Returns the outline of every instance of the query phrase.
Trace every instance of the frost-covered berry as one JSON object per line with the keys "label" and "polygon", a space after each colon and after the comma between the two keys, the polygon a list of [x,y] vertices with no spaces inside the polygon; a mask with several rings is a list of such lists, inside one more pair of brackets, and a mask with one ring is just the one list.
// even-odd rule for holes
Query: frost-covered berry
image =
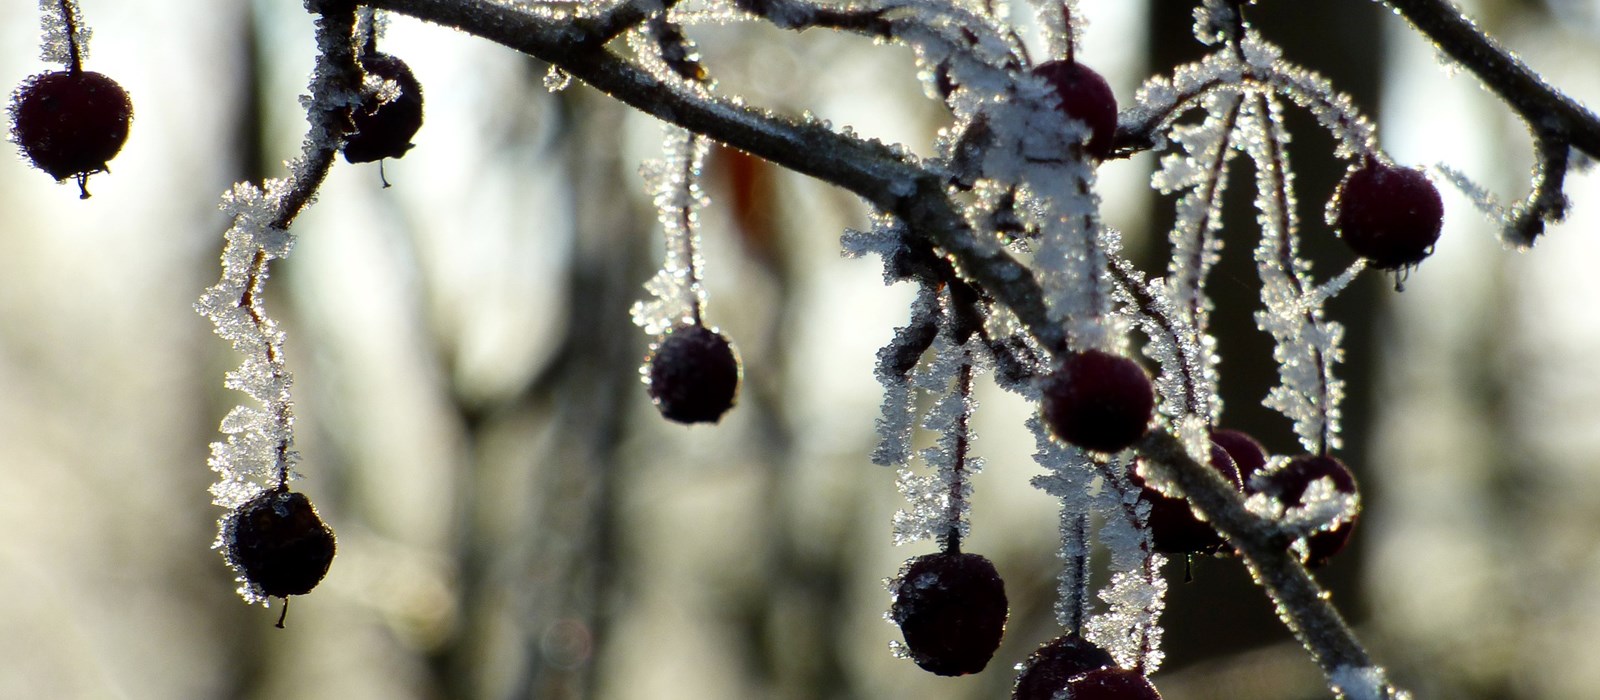
{"label": "frost-covered berry", "polygon": [[1149,375],[1137,362],[1129,358],[1097,350],[1070,353],[1058,369],[1046,378],[1042,385],[1042,415],[1053,434],[1059,439],[1085,449],[1108,453],[1117,452],[1130,446],[1145,434],[1154,412],[1155,394]]}
{"label": "frost-covered berry", "polygon": [[132,106],[128,95],[114,80],[98,72],[78,70],[64,70],[34,75],[23,82],[14,93],[10,108],[12,138],[32,163],[59,181],[75,176],[85,197],[84,184],[89,174],[107,171],[107,162],[118,153],[126,140],[132,116]]}
{"label": "frost-covered berry", "polygon": [[310,501],[302,494],[280,487],[262,493],[238,507],[224,519],[221,538],[228,563],[265,596],[280,597],[306,594],[320,582],[328,570],[335,553],[335,540],[332,530],[320,519]]}
{"label": "frost-covered berry", "polygon": [[910,657],[920,668],[939,675],[956,676],[977,673],[985,667],[1000,644],[1008,614],[1004,584],[992,563],[983,556],[967,553],[936,553],[917,557],[907,562],[891,586],[893,599],[889,616],[900,628]]}
{"label": "frost-covered berry", "polygon": [[718,332],[697,324],[676,327],[660,341],[647,361],[648,392],[663,416],[679,423],[716,422],[735,404],[740,377],[740,363],[729,340]]}
{"label": "frost-covered berry", "polygon": [[[1155,551],[1168,554],[1209,554],[1220,550],[1224,543],[1222,536],[1208,523],[1201,521],[1195,514],[1187,500],[1168,496],[1148,486],[1135,469],[1130,474],[1131,481],[1142,489],[1140,498],[1150,503],[1151,507],[1147,520]],[[1212,444],[1209,464],[1237,489],[1242,489],[1239,472],[1228,452],[1221,446]]]}
{"label": "frost-covered berry", "polygon": [[1034,651],[1023,664],[1014,686],[1012,700],[1052,700],[1058,692],[1066,688],[1071,679],[1091,671],[1115,666],[1114,658],[1105,650],[1075,633],[1068,633],[1049,641]]}
{"label": "frost-covered berry", "polygon": [[1353,251],[1379,268],[1396,269],[1416,265],[1431,254],[1441,232],[1443,207],[1439,191],[1421,170],[1395,167],[1370,158],[1349,174],[1339,186],[1335,222],[1342,238]]}
{"label": "frost-covered berry", "polygon": [[[1359,491],[1353,474],[1343,462],[1331,456],[1303,455],[1291,459],[1279,469],[1262,474],[1247,486],[1247,491],[1263,493],[1276,499],[1289,508],[1304,507],[1306,491],[1312,483],[1326,477],[1338,493],[1354,495]],[[1305,562],[1308,566],[1319,566],[1343,549],[1348,543],[1356,524],[1357,518],[1353,517],[1333,528],[1315,533],[1306,538],[1307,550]]]}
{"label": "frost-covered berry", "polygon": [[1036,66],[1032,72],[1047,81],[1059,96],[1062,113],[1084,123],[1092,133],[1086,145],[1086,153],[1101,160],[1110,154],[1117,123],[1117,106],[1114,94],[1105,79],[1095,71],[1073,60],[1052,60]]}
{"label": "frost-covered berry", "polygon": [[401,158],[412,146],[411,140],[423,123],[423,96],[420,84],[404,61],[387,54],[373,52],[361,56],[361,67],[368,77],[363,86],[360,105],[352,111],[353,132],[349,135],[343,149],[344,158],[350,163],[364,163],[389,158]]}
{"label": "frost-covered berry", "polygon": [[1068,700],[1161,700],[1160,694],[1145,676],[1135,671],[1119,668],[1103,668],[1085,673],[1070,680],[1066,685],[1067,692],[1065,696]]}

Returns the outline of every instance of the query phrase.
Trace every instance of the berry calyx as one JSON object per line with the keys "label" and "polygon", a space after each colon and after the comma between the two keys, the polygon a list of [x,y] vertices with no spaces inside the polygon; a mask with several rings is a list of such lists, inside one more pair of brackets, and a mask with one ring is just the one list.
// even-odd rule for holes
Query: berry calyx
{"label": "berry calyx", "polygon": [[342,153],[349,163],[362,163],[401,157],[414,145],[410,141],[420,128],[423,120],[423,98],[421,86],[403,60],[384,53],[368,52],[361,56],[360,63],[366,77],[363,83],[360,103],[351,113],[353,132],[348,135]]}
{"label": "berry calyx", "polygon": [[1161,700],[1160,694],[1145,676],[1135,671],[1113,667],[1090,671],[1074,678],[1067,683],[1065,697],[1071,700]]}
{"label": "berry calyx", "polygon": [[957,676],[980,672],[991,659],[1003,636],[1008,611],[1004,585],[993,564],[983,556],[967,553],[946,552],[920,556],[909,560],[891,585],[893,600],[889,616],[900,628],[910,657],[920,668],[939,675]]}
{"label": "berry calyx", "polygon": [[1137,362],[1129,358],[1098,350],[1088,350],[1069,354],[1058,369],[1046,378],[1042,385],[1042,417],[1055,437],[1081,448],[1106,453],[1118,452],[1130,446],[1144,435],[1154,414],[1155,394],[1149,375]]}
{"label": "berry calyx", "polygon": [[1442,229],[1443,206],[1439,192],[1431,181],[1421,170],[1395,167],[1369,157],[1340,184],[1336,198],[1337,213],[1335,223],[1341,237],[1352,250],[1378,268],[1397,269],[1416,265],[1431,254]]}
{"label": "berry calyx", "polygon": [[126,140],[132,117],[131,102],[126,92],[112,79],[98,72],[78,70],[63,70],[34,75],[23,82],[14,93],[10,108],[12,138],[34,165],[59,181],[76,177],[82,198],[87,198],[86,181],[90,174],[108,171],[107,162],[118,153]]}
{"label": "berry calyx", "polygon": [[1098,669],[1114,667],[1116,662],[1107,651],[1075,633],[1067,633],[1047,642],[1034,651],[1023,664],[1014,686],[1012,700],[1052,700],[1058,692],[1066,688],[1073,678]]}
{"label": "berry calyx", "polygon": [[335,554],[336,545],[333,532],[320,518],[309,500],[302,494],[279,487],[261,493],[238,507],[224,519],[220,537],[228,563],[265,597],[284,597],[307,594],[323,579]]}
{"label": "berry calyx", "polygon": [[1103,159],[1110,154],[1117,123],[1117,102],[1109,85],[1099,73],[1073,60],[1052,60],[1034,67],[1032,73],[1047,81],[1055,91],[1060,101],[1060,109],[1066,116],[1084,123],[1092,134],[1085,145],[1085,152],[1097,159]]}
{"label": "berry calyx", "polygon": [[[1150,503],[1151,508],[1147,518],[1155,551],[1167,554],[1208,554],[1217,552],[1224,546],[1224,540],[1211,524],[1201,521],[1195,514],[1187,500],[1166,495],[1150,487],[1136,469],[1130,472],[1130,481],[1141,489],[1140,498]],[[1242,490],[1239,471],[1229,453],[1222,446],[1212,443],[1209,464],[1238,490]]]}
{"label": "berry calyx", "polygon": [[[1330,456],[1302,455],[1291,459],[1277,470],[1264,473],[1246,485],[1247,493],[1261,493],[1271,496],[1288,508],[1305,507],[1305,495],[1311,483],[1324,478],[1328,478],[1336,492],[1354,495],[1358,490],[1354,475],[1342,461]],[[1344,549],[1350,540],[1357,519],[1353,517],[1330,529],[1316,532],[1307,537],[1305,563],[1309,566],[1319,566]]]}
{"label": "berry calyx", "polygon": [[648,393],[663,416],[679,423],[716,422],[735,404],[740,378],[740,363],[729,340],[721,334],[701,325],[685,325],[673,329],[657,345],[647,361]]}

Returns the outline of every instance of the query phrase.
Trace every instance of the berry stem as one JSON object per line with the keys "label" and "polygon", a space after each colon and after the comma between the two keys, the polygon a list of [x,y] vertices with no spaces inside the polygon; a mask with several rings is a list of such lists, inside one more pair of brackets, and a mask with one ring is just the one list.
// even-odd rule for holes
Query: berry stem
{"label": "berry stem", "polygon": [[947,529],[941,543],[942,549],[945,553],[955,554],[961,551],[961,525],[969,506],[965,494],[967,473],[966,466],[970,443],[970,427],[973,368],[970,350],[962,349],[963,358],[957,374],[955,391],[963,401],[962,409],[956,419],[954,454],[948,490]]}
{"label": "berry stem", "polygon": [[1075,635],[1083,636],[1089,598],[1089,525],[1087,512],[1064,513],[1064,518],[1069,520],[1066,530],[1069,539],[1066,561],[1063,571],[1061,607],[1060,613],[1064,627]]}
{"label": "berry stem", "polygon": [[[73,74],[78,74],[82,72],[80,47],[77,40],[78,30],[75,19],[74,10],[70,0],[58,0],[58,6],[60,10],[67,40],[70,58],[69,71]],[[80,175],[80,188],[82,188],[84,178]],[[87,192],[84,190],[82,198],[87,198]]]}
{"label": "berry stem", "polygon": [[677,211],[680,243],[685,263],[686,283],[684,287],[689,310],[694,324],[703,327],[702,306],[699,290],[700,276],[696,259],[694,201],[697,188],[695,184],[699,171],[700,136],[689,131],[684,147],[682,185],[685,189],[683,202]]}

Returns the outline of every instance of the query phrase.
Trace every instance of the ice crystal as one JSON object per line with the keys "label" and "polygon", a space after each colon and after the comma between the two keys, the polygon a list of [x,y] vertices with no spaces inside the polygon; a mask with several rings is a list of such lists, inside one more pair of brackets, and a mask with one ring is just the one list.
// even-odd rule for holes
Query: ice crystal
{"label": "ice crystal", "polygon": [[89,47],[92,31],[85,23],[77,3],[68,3],[61,0],[39,0],[40,18],[42,36],[40,57],[45,62],[69,66],[88,57]]}
{"label": "ice crystal", "polygon": [[1391,685],[1383,668],[1375,666],[1343,666],[1334,670],[1329,677],[1330,684],[1342,700],[1411,700],[1412,695],[1408,692],[1398,690]]}
{"label": "ice crystal", "polygon": [[664,128],[664,158],[648,163],[641,169],[651,192],[664,233],[665,256],[662,268],[644,285],[649,297],[635,303],[631,309],[632,320],[649,334],[660,335],[674,327],[699,321],[706,296],[699,277],[704,265],[700,252],[698,213],[708,202],[699,182],[710,143],[678,127],[668,126]]}

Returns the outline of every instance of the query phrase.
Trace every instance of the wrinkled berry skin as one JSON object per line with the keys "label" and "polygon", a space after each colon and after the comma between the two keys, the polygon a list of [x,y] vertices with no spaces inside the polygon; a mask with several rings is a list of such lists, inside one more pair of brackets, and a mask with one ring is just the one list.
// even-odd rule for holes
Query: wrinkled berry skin
{"label": "wrinkled berry skin", "polygon": [[387,100],[369,84],[364,86],[361,103],[351,114],[354,129],[347,139],[343,149],[344,158],[351,163],[365,163],[387,158],[401,158],[412,146],[411,139],[421,127],[423,120],[423,99],[421,86],[407,65],[399,59],[387,54],[372,52],[361,57],[361,65],[366,74],[398,85],[398,92]]}
{"label": "wrinkled berry skin", "polygon": [[1105,79],[1095,71],[1074,61],[1054,60],[1036,66],[1032,72],[1045,80],[1053,87],[1061,102],[1060,108],[1064,114],[1085,123],[1092,134],[1086,145],[1086,152],[1097,159],[1103,159],[1110,154],[1117,124],[1117,104],[1114,94]]}
{"label": "wrinkled berry skin", "polygon": [[1066,697],[1072,700],[1161,700],[1161,695],[1145,676],[1137,672],[1119,668],[1101,668],[1076,677],[1067,683],[1068,693]]}
{"label": "wrinkled berry skin", "polygon": [[[1247,487],[1247,492],[1265,493],[1272,496],[1291,508],[1302,505],[1302,496],[1313,481],[1326,477],[1331,480],[1336,491],[1347,494],[1357,494],[1358,488],[1352,472],[1339,459],[1329,456],[1302,455],[1289,460],[1281,469],[1263,474]],[[1309,566],[1319,566],[1338,553],[1348,544],[1357,521],[1353,518],[1330,530],[1315,533],[1306,539],[1308,551],[1305,562]]]}
{"label": "wrinkled berry skin", "polygon": [[1379,268],[1398,269],[1416,265],[1431,254],[1442,229],[1443,206],[1439,191],[1421,170],[1394,167],[1369,158],[1361,167],[1347,175],[1339,187],[1336,224],[1342,238],[1353,251]]}
{"label": "wrinkled berry skin", "polygon": [[985,667],[1000,644],[1008,614],[1004,585],[993,564],[985,557],[968,553],[935,553],[914,558],[908,562],[892,585],[893,601],[889,616],[900,628],[912,661],[925,670],[939,675],[956,676],[977,673]]}
{"label": "wrinkled berry skin", "polygon": [[[1131,483],[1141,488],[1140,498],[1152,504],[1147,520],[1151,533],[1153,546],[1156,551],[1167,554],[1210,554],[1219,551],[1225,542],[1212,525],[1197,518],[1187,500],[1168,496],[1148,486],[1135,469],[1130,474]],[[1209,464],[1238,490],[1242,490],[1239,472],[1228,452],[1221,446],[1212,444]]]}
{"label": "wrinkled berry skin", "polygon": [[59,181],[75,176],[81,179],[90,174],[107,171],[107,164],[120,150],[127,138],[132,117],[132,106],[128,95],[114,80],[98,72],[64,70],[35,75],[23,82],[14,95],[11,107],[12,137],[33,164]]}
{"label": "wrinkled berry skin", "polygon": [[333,532],[318,516],[310,501],[302,494],[279,488],[264,492],[234,510],[223,524],[223,539],[227,561],[266,596],[281,597],[306,594],[320,582],[328,570],[335,553],[336,546]]}
{"label": "wrinkled berry skin", "polygon": [[1012,700],[1052,700],[1057,692],[1066,687],[1073,678],[1094,670],[1115,666],[1115,661],[1107,651],[1078,635],[1068,633],[1046,643],[1034,651],[1024,663],[1013,689]]}
{"label": "wrinkled berry skin", "polygon": [[729,340],[721,334],[700,325],[686,325],[674,329],[660,342],[647,362],[648,392],[662,415],[670,420],[682,423],[716,422],[735,404],[740,378],[740,364]]}
{"label": "wrinkled berry skin", "polygon": [[1133,359],[1097,350],[1089,350],[1069,354],[1059,368],[1045,379],[1042,385],[1042,415],[1053,434],[1059,439],[1085,449],[1113,454],[1129,447],[1146,433],[1154,413],[1155,397],[1153,385],[1146,371]]}

